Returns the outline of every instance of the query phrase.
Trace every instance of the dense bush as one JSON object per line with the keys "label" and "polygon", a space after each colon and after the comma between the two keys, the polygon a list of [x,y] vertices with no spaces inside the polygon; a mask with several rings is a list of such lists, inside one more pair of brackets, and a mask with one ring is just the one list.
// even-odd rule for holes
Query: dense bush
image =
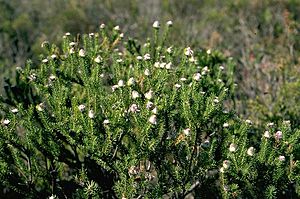
{"label": "dense bush", "polygon": [[266,132],[254,131],[250,120],[243,121],[222,104],[230,104],[235,87],[233,74],[235,62],[216,51],[168,46],[167,37],[173,22],[169,21],[163,31],[158,22],[153,23],[154,36],[143,43],[131,38],[126,39],[117,25],[112,31],[101,25],[99,32],[75,37],[67,32],[64,36],[61,48],[46,42],[41,43],[48,53],[40,57],[40,63],[36,65],[29,61],[25,68],[18,68],[15,83],[7,81],[6,96],[1,98],[1,114],[2,118],[0,146],[0,161],[1,197],[36,198],[163,198],[183,198],[192,193],[195,197],[212,198],[295,198],[300,196],[299,162],[300,150],[299,142],[300,131],[291,129],[287,120],[280,125],[268,124]]}

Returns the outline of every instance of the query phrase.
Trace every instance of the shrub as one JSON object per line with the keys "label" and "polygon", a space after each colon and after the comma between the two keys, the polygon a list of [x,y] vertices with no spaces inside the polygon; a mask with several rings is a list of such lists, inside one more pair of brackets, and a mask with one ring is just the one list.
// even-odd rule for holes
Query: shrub
{"label": "shrub", "polygon": [[32,65],[29,61],[24,69],[18,69],[15,86],[8,81],[5,88],[7,98],[1,97],[1,112],[2,118],[0,146],[0,173],[2,197],[51,198],[161,198],[183,198],[189,194],[204,198],[293,197],[299,196],[299,131],[291,131],[287,122],[278,127],[268,127],[271,135],[276,131],[275,136],[265,134],[259,142],[252,138],[261,135],[254,135],[250,120],[242,121],[231,111],[226,109],[223,103],[230,98],[234,90],[233,77],[234,62],[218,52],[168,46],[167,34],[173,23],[169,22],[163,30],[156,21],[153,25],[154,36],[142,44],[134,39],[125,39],[117,26],[111,31],[102,26],[97,33],[74,37],[69,34],[64,35],[62,49],[45,41],[41,46],[48,50],[48,55],[42,55],[40,65]]}

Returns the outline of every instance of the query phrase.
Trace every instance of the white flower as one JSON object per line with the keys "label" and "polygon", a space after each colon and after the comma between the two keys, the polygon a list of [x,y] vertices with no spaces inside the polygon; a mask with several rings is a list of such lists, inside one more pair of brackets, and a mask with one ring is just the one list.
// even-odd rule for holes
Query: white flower
{"label": "white flower", "polygon": [[196,61],[196,60],[192,55],[189,59],[190,62],[195,63]]}
{"label": "white flower", "polygon": [[172,63],[170,62],[166,64],[165,68],[169,70],[172,69]]}
{"label": "white flower", "polygon": [[100,63],[102,59],[103,58],[99,55],[93,60],[97,63]]}
{"label": "white flower", "polygon": [[148,53],[144,55],[144,60],[150,60],[150,58],[151,58],[149,53]]}
{"label": "white flower", "polygon": [[187,79],[183,77],[179,79],[181,80],[179,81],[186,81]]}
{"label": "white flower", "polygon": [[159,68],[160,66],[160,62],[155,62],[154,65],[154,67]]}
{"label": "white flower", "polygon": [[125,84],[123,80],[119,80],[118,82],[118,86],[121,87],[123,87]]}
{"label": "white flower", "polygon": [[132,104],[129,109],[129,112],[135,113],[140,111],[137,104]]}
{"label": "white flower", "polygon": [[50,81],[51,80],[52,81],[56,79],[56,76],[52,74],[49,76]]}
{"label": "white flower", "polygon": [[220,70],[224,70],[224,66],[221,65],[219,68]]}
{"label": "white flower", "polygon": [[140,94],[136,91],[134,89],[134,92],[133,90],[131,94],[133,99],[139,98],[140,96]]}
{"label": "white flower", "polygon": [[80,49],[79,52],[79,56],[81,57],[85,57],[86,53],[84,49]]}
{"label": "white flower", "polygon": [[19,109],[15,108],[10,111],[13,113],[17,113],[19,111],[17,110]]}
{"label": "white flower", "polygon": [[120,33],[119,37],[122,38],[124,37],[124,33]]}
{"label": "white flower", "polygon": [[274,136],[275,136],[275,139],[278,140],[282,139],[283,137],[283,135],[281,131],[277,131]]}
{"label": "white flower", "polygon": [[249,149],[248,147],[247,153],[249,156],[253,156],[255,151],[254,147],[250,147]]}
{"label": "white flower", "polygon": [[45,107],[44,103],[41,103],[37,105],[36,108],[38,111],[43,111]]}
{"label": "white flower", "polygon": [[189,47],[188,47],[184,49],[184,54],[187,56],[192,56],[193,54],[193,50]]}
{"label": "white flower", "polygon": [[149,69],[145,69],[144,73],[147,77],[148,76],[150,75],[150,70]]}
{"label": "white flower", "polygon": [[270,127],[274,126],[274,123],[272,122],[270,123],[268,123],[267,126]]}
{"label": "white flower", "polygon": [[146,93],[145,94],[145,98],[149,100],[153,97],[153,92],[154,91],[150,90]]}
{"label": "white flower", "polygon": [[248,119],[244,121],[250,125],[252,124],[252,121]]}
{"label": "white flower", "polygon": [[43,59],[42,61],[43,63],[47,63],[48,61],[48,59]]}
{"label": "white flower", "polygon": [[186,136],[189,136],[190,134],[190,130],[191,132],[190,128],[186,128],[188,129],[184,129],[183,132]]}
{"label": "white flower", "polygon": [[177,88],[180,88],[182,86],[179,84],[175,84],[176,89]]}
{"label": "white flower", "polygon": [[152,117],[151,115],[148,121],[152,124],[156,125],[157,123],[157,116],[156,115],[152,115]]}
{"label": "white flower", "polygon": [[159,67],[161,68],[165,68],[166,64],[167,63],[163,62],[161,63],[160,63]]}
{"label": "white flower", "polygon": [[74,48],[70,48],[69,52],[70,54],[74,54],[75,53],[75,49]]}
{"label": "white flower", "polygon": [[70,41],[69,46],[73,47],[76,46],[76,42],[71,42]]}
{"label": "white flower", "polygon": [[263,136],[266,138],[270,138],[271,136],[269,132],[270,131],[265,131]]}
{"label": "white flower", "polygon": [[92,37],[96,34],[93,33],[89,33],[89,37]]}
{"label": "white flower", "polygon": [[112,88],[112,92],[113,92],[118,88],[120,87],[118,85],[114,85],[110,88]]}
{"label": "white flower", "polygon": [[118,25],[114,27],[114,30],[119,31],[120,29],[120,27]]}
{"label": "white flower", "polygon": [[282,156],[282,155],[278,157],[279,161],[283,161],[281,162],[285,161],[285,156]]}
{"label": "white flower", "polygon": [[105,28],[105,24],[102,23],[100,26],[100,29],[104,29]]}
{"label": "white flower", "polygon": [[89,110],[88,117],[92,119],[93,117],[94,119],[95,114],[94,116],[94,111],[93,110]]}
{"label": "white flower", "polygon": [[51,199],[56,199],[58,197],[56,195],[52,195],[48,198]]}
{"label": "white flower", "polygon": [[211,49],[209,49],[205,52],[208,54],[211,54]]}
{"label": "white flower", "polygon": [[229,149],[230,152],[235,152],[237,149],[237,145],[233,143],[231,143]]}
{"label": "white flower", "polygon": [[137,60],[142,60],[144,58],[141,56],[137,56],[137,58],[136,56]]}
{"label": "white flower", "polygon": [[228,169],[230,165],[230,161],[228,160],[224,160],[223,163],[223,167],[224,169]]}
{"label": "white flower", "polygon": [[127,85],[130,86],[135,85],[136,82],[134,78],[132,77],[127,81]]}
{"label": "white flower", "polygon": [[116,62],[120,63],[124,61],[122,59],[118,59],[117,58]]}
{"label": "white flower", "polygon": [[152,111],[152,113],[157,114],[157,107],[155,107]]}
{"label": "white flower", "polygon": [[72,34],[70,32],[66,32],[65,35],[66,36],[70,36]]}
{"label": "white flower", "polygon": [[217,96],[213,101],[215,103],[219,103],[219,100]]}
{"label": "white flower", "polygon": [[158,29],[160,28],[160,25],[158,21],[154,21],[153,26],[152,24],[153,28]]}
{"label": "white flower", "polygon": [[172,47],[168,47],[170,48],[167,48],[166,52],[167,50],[167,53],[171,54],[173,50],[173,48]]}
{"label": "white flower", "polygon": [[167,26],[171,27],[173,24],[173,22],[171,21],[167,21],[166,25],[167,23]]}
{"label": "white flower", "polygon": [[109,124],[111,122],[107,119],[106,118],[103,122],[103,124]]}
{"label": "white flower", "polygon": [[284,119],[283,124],[288,125],[290,125],[290,120],[285,120]]}
{"label": "white flower", "polygon": [[8,125],[10,122],[10,120],[8,119],[4,119],[2,123],[5,125]]}
{"label": "white flower", "polygon": [[225,168],[223,167],[221,167],[219,171],[222,173],[226,172],[225,171]]}
{"label": "white flower", "polygon": [[57,55],[53,54],[51,56],[52,59],[56,59],[57,57]]}
{"label": "white flower", "polygon": [[193,75],[193,79],[197,81],[199,81],[201,77],[201,74],[199,73],[197,73]]}
{"label": "white flower", "polygon": [[223,126],[225,128],[229,127],[229,124],[228,123],[224,123]]}
{"label": "white flower", "polygon": [[154,104],[152,103],[154,102],[148,101],[146,105],[146,108],[149,109],[153,108]]}
{"label": "white flower", "polygon": [[81,112],[85,110],[85,105],[82,104],[78,106],[79,111],[81,111]]}

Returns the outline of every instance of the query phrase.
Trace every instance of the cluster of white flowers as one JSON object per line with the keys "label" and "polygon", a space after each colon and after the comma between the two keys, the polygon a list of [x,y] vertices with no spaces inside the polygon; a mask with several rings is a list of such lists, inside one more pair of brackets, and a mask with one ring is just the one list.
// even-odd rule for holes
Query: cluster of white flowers
{"label": "cluster of white flowers", "polygon": [[149,100],[152,99],[153,95],[154,92],[151,90],[148,91],[148,92],[144,94],[145,98]]}
{"label": "cluster of white flowers", "polygon": [[146,76],[150,76],[150,70],[149,69],[145,69],[144,73]]}
{"label": "cluster of white flowers", "polygon": [[206,66],[202,68],[201,75],[205,75],[209,73],[210,71],[208,68],[208,66]]}
{"label": "cluster of white flowers", "polygon": [[131,86],[135,85],[136,81],[132,76],[131,78],[129,78],[128,82],[127,80],[127,85],[130,86]]}
{"label": "cluster of white flowers", "polygon": [[172,62],[167,62],[169,63],[163,62],[155,62],[154,65],[154,67],[159,68],[165,68],[169,70],[172,69]]}
{"label": "cluster of white flowers", "polygon": [[1,122],[5,125],[7,125],[11,122],[10,121],[9,119],[5,119]]}
{"label": "cluster of white flowers", "polygon": [[132,104],[129,109],[128,112],[130,112],[135,113],[140,111],[137,104]]}
{"label": "cluster of white flowers", "polygon": [[140,97],[140,95],[137,91],[133,90],[131,94],[132,98],[135,99]]}
{"label": "cluster of white flowers", "polygon": [[220,167],[220,172],[222,173],[226,172],[224,171],[227,170],[230,166],[230,161],[228,160],[224,160],[221,169]]}
{"label": "cluster of white flowers", "polygon": [[283,134],[282,131],[277,131],[274,136],[277,141],[281,140],[283,138]]}

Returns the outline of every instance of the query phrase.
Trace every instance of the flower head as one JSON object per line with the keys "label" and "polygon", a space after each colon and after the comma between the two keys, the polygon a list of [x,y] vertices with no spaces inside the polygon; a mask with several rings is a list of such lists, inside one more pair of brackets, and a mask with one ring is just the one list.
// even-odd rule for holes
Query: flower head
{"label": "flower head", "polygon": [[107,119],[106,118],[103,122],[103,124],[109,124],[111,122]]}
{"label": "flower head", "polygon": [[86,55],[86,53],[84,49],[80,49],[79,52],[79,56],[81,57],[85,57]]}
{"label": "flower head", "polygon": [[223,163],[223,167],[224,169],[228,169],[230,165],[230,161],[228,160],[224,160]]}
{"label": "flower head", "polygon": [[201,74],[199,73],[197,73],[193,75],[193,79],[196,81],[199,81],[201,77]]}
{"label": "flower head", "polygon": [[102,23],[100,26],[100,29],[104,29],[105,28],[105,24]]}
{"label": "flower head", "polygon": [[134,78],[132,77],[127,81],[127,85],[130,86],[135,85],[135,81],[136,82]]}
{"label": "flower head", "polygon": [[285,156],[281,155],[278,157],[279,161],[283,162],[284,160],[285,162]]}
{"label": "flower head", "polygon": [[82,104],[78,106],[79,111],[83,112],[85,110],[85,106],[86,105]]}
{"label": "flower head", "polygon": [[283,133],[281,131],[277,131],[274,136],[275,136],[275,139],[278,140],[282,139],[283,137]]}
{"label": "flower head", "polygon": [[148,109],[152,109],[154,105],[153,102],[149,101],[148,101],[146,105],[147,110]]}
{"label": "flower head", "polygon": [[119,31],[120,29],[120,27],[118,25],[114,27],[114,30]]}
{"label": "flower head", "polygon": [[93,110],[89,110],[88,117],[92,119],[95,117],[94,111]]}
{"label": "flower head", "polygon": [[248,147],[247,153],[249,156],[253,156],[255,151],[254,147],[250,147],[249,149]]}
{"label": "flower head", "polygon": [[192,56],[193,55],[193,51],[190,47],[186,47],[188,48],[185,48],[184,53],[186,56]]}
{"label": "flower head", "polygon": [[160,23],[158,21],[154,21],[153,26],[152,24],[153,28],[158,29],[160,28]]}
{"label": "flower head", "polygon": [[228,123],[224,123],[223,126],[225,128],[229,127],[229,124]]}
{"label": "flower head", "polygon": [[269,132],[270,131],[265,131],[263,136],[266,138],[270,138],[271,136]]}
{"label": "flower head", "polygon": [[183,132],[186,136],[190,135],[190,130],[191,132],[190,128],[186,128],[188,129],[184,129]]}
{"label": "flower head", "polygon": [[166,25],[167,23],[167,26],[171,27],[173,24],[173,22],[171,21],[167,21]]}
{"label": "flower head", "polygon": [[129,112],[135,113],[140,111],[137,104],[132,104],[129,109]]}
{"label": "flower head", "polygon": [[102,57],[99,55],[93,60],[97,63],[100,63],[102,61]]}
{"label": "flower head", "polygon": [[146,93],[145,94],[145,98],[149,100],[152,99],[153,95],[153,91],[151,90],[150,90]]}
{"label": "flower head", "polygon": [[233,143],[231,143],[229,149],[230,152],[235,152],[237,149],[237,145]]}
{"label": "flower head", "polygon": [[150,75],[150,70],[149,69],[145,69],[144,73],[147,77],[148,76]]}
{"label": "flower head", "polygon": [[37,105],[36,108],[37,110],[41,112],[42,111],[44,110],[45,106],[45,104],[43,103],[41,103]]}
{"label": "flower head", "polygon": [[148,121],[152,124],[156,125],[157,123],[157,116],[155,115],[151,115]]}
{"label": "flower head", "polygon": [[8,119],[4,119],[2,123],[5,125],[8,125],[10,122],[10,120]]}
{"label": "flower head", "polygon": [[132,98],[135,99],[140,97],[140,95],[137,91],[133,90],[135,91],[132,91]]}
{"label": "flower head", "polygon": [[18,111],[18,109],[16,108],[12,109],[11,110],[12,113],[17,113]]}

